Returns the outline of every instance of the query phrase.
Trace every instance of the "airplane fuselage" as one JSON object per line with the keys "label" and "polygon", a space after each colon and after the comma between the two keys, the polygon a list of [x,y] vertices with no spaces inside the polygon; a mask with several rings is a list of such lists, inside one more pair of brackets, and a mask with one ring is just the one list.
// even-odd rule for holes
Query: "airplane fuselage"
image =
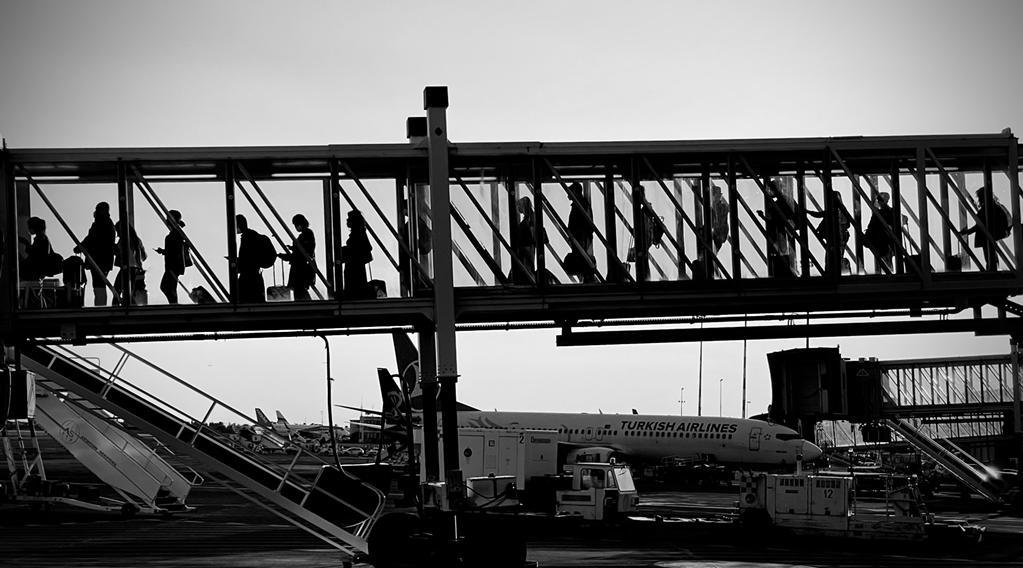
{"label": "airplane fuselage", "polygon": [[763,466],[795,464],[797,454],[809,462],[820,455],[820,449],[802,438],[793,430],[784,426],[758,420],[720,417],[693,417],[661,415],[605,414],[463,411],[458,413],[458,426],[465,427],[511,429],[547,429],[557,431],[559,442],[581,447],[608,447],[626,456],[642,460],[660,460],[665,458],[697,459],[730,464]]}

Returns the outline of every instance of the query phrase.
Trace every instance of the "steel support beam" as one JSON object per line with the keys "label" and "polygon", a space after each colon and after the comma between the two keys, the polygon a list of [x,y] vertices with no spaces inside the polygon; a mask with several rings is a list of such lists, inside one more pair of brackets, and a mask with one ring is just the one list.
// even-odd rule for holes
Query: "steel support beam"
{"label": "steel support beam", "polygon": [[557,337],[557,346],[582,346],[669,343],[774,339],[797,337],[840,337],[874,335],[901,335],[906,334],[971,332],[983,335],[1023,332],[1023,321],[998,319],[967,320],[943,320],[795,325],[783,325],[719,328],[667,329],[630,331],[564,332]]}
{"label": "steel support beam", "polygon": [[235,175],[236,168],[233,160],[228,160],[223,165],[223,172],[225,188],[225,207],[227,239],[228,281],[229,301],[237,306],[238,300],[238,272],[237,268],[238,250],[238,238],[237,234],[235,186],[236,182]]}
{"label": "steel support beam", "polygon": [[438,384],[436,372],[436,335],[434,329],[423,329],[419,330],[420,379],[422,398],[424,440],[423,445],[423,456],[426,473],[426,481],[436,481],[440,479],[440,465],[438,439],[438,411],[437,404]]}
{"label": "steel support beam", "polygon": [[432,232],[434,257],[434,314],[437,337],[437,375],[441,390],[441,402],[443,437],[447,441],[444,445],[444,471],[459,469],[456,399],[457,363],[453,269],[452,253],[451,206],[449,182],[449,142],[446,124],[446,110],[448,106],[448,92],[446,87],[427,87],[424,91],[424,107],[427,112],[429,167],[433,228]]}
{"label": "steel support beam", "polygon": [[5,142],[0,150],[0,217],[0,276],[0,321],[4,321],[4,327],[9,326],[6,322],[11,319],[17,305],[18,297],[18,242],[16,198],[13,167],[10,161]]}

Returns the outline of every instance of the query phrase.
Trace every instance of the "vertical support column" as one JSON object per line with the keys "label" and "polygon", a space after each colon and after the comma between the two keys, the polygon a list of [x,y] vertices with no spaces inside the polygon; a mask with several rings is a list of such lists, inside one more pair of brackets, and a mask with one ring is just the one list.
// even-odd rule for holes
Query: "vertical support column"
{"label": "vertical support column", "polygon": [[[492,253],[497,267],[503,274],[504,272],[502,260],[503,254],[499,232],[501,228],[500,213],[499,185],[497,181],[489,183],[490,202],[491,210],[491,220],[497,228],[497,232],[492,235]],[[514,262],[509,262],[510,267],[514,265]]]}
{"label": "vertical support column", "polygon": [[704,272],[703,277],[709,279],[713,277],[715,263],[710,257],[717,254],[702,243],[712,243],[712,233],[713,225],[711,199],[712,189],[710,175],[709,163],[704,162],[701,166],[701,186],[698,221],[700,223],[699,228],[702,241],[698,241],[697,246],[700,258],[702,258],[701,268]]}
{"label": "vertical support column", "polygon": [[635,177],[631,180],[632,187],[633,209],[634,255],[636,282],[645,282],[648,278],[649,270],[647,252],[647,232],[646,227],[649,222],[646,217],[645,202],[645,191],[643,187]]}
{"label": "vertical support column", "polygon": [[422,392],[423,418],[423,456],[426,474],[426,481],[436,481],[440,479],[438,440],[437,400],[436,351],[435,332],[431,329],[420,329],[418,334],[419,340],[420,366],[420,381]]}
{"label": "vertical support column", "polygon": [[905,256],[902,251],[903,240],[903,223],[900,169],[897,161],[893,161],[891,167],[891,187],[892,191],[891,200],[891,204],[893,211],[893,217],[896,221],[892,228],[894,232],[896,248],[894,261],[896,274],[901,274],[905,272]]}
{"label": "vertical support column", "polygon": [[[673,207],[675,220],[675,239],[679,246],[677,267],[678,273],[678,280],[683,280],[687,279],[686,271],[685,236],[685,224],[683,218],[683,212]],[[675,202],[679,204],[684,204],[683,178],[675,177],[673,180],[673,193]]]}
{"label": "vertical support column", "polygon": [[[1023,404],[1020,403],[1023,398],[1023,388],[1021,388],[1021,377],[1019,348],[1020,338],[1017,336],[1010,336],[1010,363],[1012,367],[1013,417],[1013,433],[1016,437],[1017,446],[1016,448],[1018,452],[1023,453],[1023,419],[1020,414],[1023,409]],[[1019,457],[1023,458],[1023,454]]]}
{"label": "vertical support column", "polygon": [[341,247],[338,245],[342,242],[341,231],[341,174],[338,169],[338,160],[330,160],[330,206],[331,214],[330,223],[332,224],[333,242],[328,245],[333,251],[333,262],[330,266],[330,270],[333,274],[333,281],[335,281],[335,297],[340,304],[342,296],[344,277],[342,270]]}
{"label": "vertical support column", "polygon": [[[849,180],[854,186],[854,190],[852,193],[853,217],[853,226],[851,231],[854,235],[859,233],[859,228],[863,227],[862,218],[862,207],[861,198],[859,192],[855,190],[856,176]],[[860,274],[864,272],[863,240],[857,237],[855,240],[855,246],[854,251],[856,256],[855,260],[856,264],[856,274]]]}
{"label": "vertical support column", "polygon": [[[993,185],[991,163],[985,159],[983,169],[983,198],[982,203],[986,203],[993,202]],[[999,259],[999,243],[996,241],[992,244],[990,257],[984,258],[987,265],[985,269],[991,271],[996,270]],[[990,232],[991,223],[990,209],[985,207],[985,216],[981,220]]]}
{"label": "vertical support column", "polygon": [[[3,323],[0,327],[1,331],[7,331],[9,319],[17,304],[18,293],[17,289],[18,277],[18,252],[16,202],[13,168],[5,146],[0,151],[0,211],[3,215],[0,219],[0,237],[2,241],[0,245],[0,300],[0,319]],[[0,352],[0,358],[4,357]]]}
{"label": "vertical support column", "polygon": [[[518,226],[521,221],[517,206],[518,198],[516,188],[516,182],[514,178],[510,176],[505,179],[504,183],[507,191],[507,203],[509,223],[509,243],[511,250],[511,254],[516,255],[521,249],[521,240],[519,236]],[[512,268],[511,272],[514,277],[515,273],[515,262],[510,259],[510,264]],[[525,265],[529,267],[528,259],[520,259]],[[523,282],[516,282],[516,278],[511,278],[513,284],[520,284]]]}
{"label": "vertical support column", "polygon": [[[729,209],[729,234],[731,253],[731,272],[734,279],[740,279],[742,275],[740,244],[739,207],[739,199],[734,159],[730,154],[727,163],[727,173],[728,177],[727,182]],[[743,409],[745,412],[745,399],[742,400]]]}
{"label": "vertical support column", "polygon": [[334,210],[332,206],[332,181],[329,177],[328,179],[323,180],[322,189],[324,218],[323,231],[323,248],[325,255],[325,266],[324,275],[328,288],[326,292],[326,297],[330,299],[334,298],[334,290],[336,290],[336,283],[334,271],[334,244],[335,240],[334,223]]}
{"label": "vertical support column", "polygon": [[[12,261],[17,269],[12,272],[12,278],[16,276],[14,286],[21,287],[20,263],[20,255],[31,236],[28,231],[28,220],[31,216],[30,185],[24,181],[14,181],[15,218],[14,225],[10,232],[15,237],[15,253]],[[25,238],[25,243],[17,239]]]}
{"label": "vertical support column", "polygon": [[831,153],[830,149],[825,149],[821,170],[823,187],[824,224],[825,234],[827,240],[825,254],[826,259],[825,266],[825,278],[830,280],[837,281],[841,275],[842,261],[844,250],[837,246],[839,230],[839,223],[836,223],[840,214],[837,210],[838,205],[833,195]]}
{"label": "vertical support column", "polygon": [[[943,223],[941,232],[942,240],[942,253],[944,262],[947,267],[952,254],[951,232],[951,228],[947,223]],[[950,208],[948,184],[946,176],[940,176],[939,193],[940,203],[943,211],[949,212]]]}
{"label": "vertical support column", "polygon": [[[120,248],[118,252],[123,262],[130,263],[131,256],[130,237],[134,229],[133,214],[133,188],[127,179],[127,169],[125,163],[118,161],[116,170],[118,193],[118,209],[119,217],[118,222],[125,223],[125,238],[120,239]],[[131,305],[134,295],[134,272],[124,266],[118,273],[122,279],[121,305],[125,307]]]}
{"label": "vertical support column", "polygon": [[230,300],[234,305],[238,303],[237,236],[236,232],[237,226],[235,217],[237,213],[235,195],[235,163],[229,159],[224,166],[225,196],[225,205],[227,240],[228,272],[228,281]]}
{"label": "vertical support column", "polygon": [[[966,228],[969,224],[966,203],[961,199],[958,200],[958,223],[957,227],[961,230]],[[969,193],[966,186],[966,181],[965,174],[961,172],[951,172],[951,176],[957,186],[963,191],[966,196]],[[971,259],[969,254],[961,254],[963,271],[965,271],[971,268]]]}
{"label": "vertical support column", "polygon": [[797,201],[797,225],[800,251],[800,268],[802,277],[806,278],[810,276],[810,268],[811,264],[810,260],[808,219],[806,212],[806,200],[805,167],[802,161],[797,164],[796,177]]}
{"label": "vertical support column", "polygon": [[930,258],[930,241],[928,217],[928,205],[927,198],[925,149],[922,145],[916,148],[916,170],[918,201],[920,249],[920,267],[922,274],[922,283],[927,284],[931,281]]}
{"label": "vertical support column", "polygon": [[603,186],[604,214],[604,222],[608,247],[606,247],[606,257],[608,281],[614,283],[620,282],[625,278],[621,273],[620,264],[618,260],[617,220],[615,215],[616,207],[614,176],[614,169],[612,164],[606,164]]}
{"label": "vertical support column", "polygon": [[536,260],[536,279],[538,288],[543,289],[547,287],[546,268],[546,259],[544,219],[543,194],[541,170],[538,160],[534,158],[531,162],[532,176],[532,182],[534,190],[533,210],[534,220],[534,236]]}
{"label": "vertical support column", "polygon": [[1012,226],[1016,229],[1012,231],[1013,253],[1015,264],[1016,279],[1023,279],[1023,232],[1021,232],[1021,222],[1019,172],[1018,140],[1010,134],[1008,142],[1008,160],[1007,173],[1009,180],[1011,202]]}
{"label": "vertical support column", "polygon": [[429,167],[429,174],[433,219],[432,233],[434,257],[434,317],[437,334],[437,374],[441,389],[441,402],[443,437],[446,441],[444,448],[444,471],[459,469],[456,401],[457,359],[451,229],[451,209],[449,189],[448,140],[446,121],[446,109],[448,105],[448,92],[446,87],[427,87],[424,91],[424,107],[427,112]]}

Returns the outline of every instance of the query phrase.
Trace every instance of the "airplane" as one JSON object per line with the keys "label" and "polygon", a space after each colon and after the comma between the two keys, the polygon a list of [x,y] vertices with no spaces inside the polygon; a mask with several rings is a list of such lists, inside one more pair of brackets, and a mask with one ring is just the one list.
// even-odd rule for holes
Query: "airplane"
{"label": "airplane", "polygon": [[[792,466],[799,460],[811,462],[821,455],[821,449],[803,438],[794,430],[785,426],[755,419],[661,415],[561,413],[483,411],[460,404],[457,413],[459,427],[506,429],[543,429],[557,431],[557,440],[577,453],[601,452],[605,455],[616,455],[640,461],[659,461],[666,458],[713,462],[731,465],[765,467]],[[405,333],[395,332],[393,336],[397,361],[403,386],[412,395],[405,397],[388,372],[389,386],[384,383],[384,373],[380,373],[381,387],[385,402],[383,415],[399,416],[409,411],[403,406],[407,402],[413,413],[422,413],[421,396],[418,379],[418,352]],[[402,401],[396,408],[395,401]]]}
{"label": "airplane", "polygon": [[[290,424],[279,410],[275,411],[277,420],[272,422],[258,406],[256,410],[257,426],[270,431],[281,438],[294,442],[298,436],[307,440],[319,440],[328,438],[330,429],[326,426],[319,424]],[[335,427],[335,433],[340,436],[348,434],[340,427]]]}

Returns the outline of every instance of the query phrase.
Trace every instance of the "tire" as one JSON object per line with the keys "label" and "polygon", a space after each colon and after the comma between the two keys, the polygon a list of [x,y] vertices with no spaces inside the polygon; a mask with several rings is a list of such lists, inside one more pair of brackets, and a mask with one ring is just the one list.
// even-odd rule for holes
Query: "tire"
{"label": "tire", "polygon": [[425,565],[431,556],[428,550],[423,549],[422,524],[418,516],[408,513],[391,513],[379,518],[367,540],[370,562],[376,568],[411,568]]}

